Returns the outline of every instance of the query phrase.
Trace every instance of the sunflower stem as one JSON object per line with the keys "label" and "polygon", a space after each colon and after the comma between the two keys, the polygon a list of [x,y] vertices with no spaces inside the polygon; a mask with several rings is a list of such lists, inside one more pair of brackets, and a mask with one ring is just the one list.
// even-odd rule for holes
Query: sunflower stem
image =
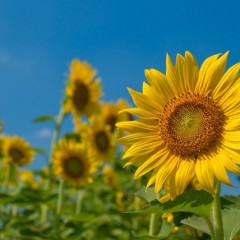
{"label": "sunflower stem", "polygon": [[83,199],[85,195],[85,191],[83,190],[79,190],[77,194],[76,209],[76,215],[80,214],[82,210],[82,207]]}
{"label": "sunflower stem", "polygon": [[151,213],[150,217],[149,230],[149,236],[153,237],[153,235],[154,237],[156,233],[158,228],[158,214],[156,213]]}
{"label": "sunflower stem", "polygon": [[[53,175],[52,170],[52,159],[53,149],[57,142],[59,137],[62,124],[65,115],[63,106],[62,108],[61,106],[59,113],[55,118],[55,122],[54,120],[55,126],[51,143],[50,151],[48,159],[48,177],[46,185],[46,190],[50,192],[51,188],[52,178]],[[46,222],[48,214],[48,206],[44,206],[42,209],[42,221],[43,223]]]}
{"label": "sunflower stem", "polygon": [[49,176],[47,184],[47,189],[48,191],[51,187],[51,181],[53,173],[52,172],[52,158],[53,150],[58,140],[60,134],[62,123],[64,119],[64,115],[65,115],[63,107],[61,107],[59,112],[58,116],[55,117],[55,127],[52,138],[50,152],[48,159],[48,164]]}
{"label": "sunflower stem", "polygon": [[56,212],[57,216],[60,216],[61,214],[63,202],[64,185],[64,180],[62,179],[61,178],[59,185],[58,194],[57,207]]}
{"label": "sunflower stem", "polygon": [[8,187],[10,181],[11,181],[12,176],[13,176],[15,171],[15,167],[10,161],[7,167],[6,174],[4,180],[4,184],[3,184],[5,192],[8,193],[9,187],[9,185]]}
{"label": "sunflower stem", "polygon": [[214,229],[211,221],[209,218],[205,218],[206,221],[210,231],[212,239],[211,237],[211,240],[216,240],[215,235]]}
{"label": "sunflower stem", "polygon": [[224,240],[224,236],[222,218],[221,212],[220,195],[221,187],[221,183],[217,181],[216,183],[214,195],[213,193],[212,213],[212,222],[214,231],[214,235],[215,235],[212,239],[220,240]]}

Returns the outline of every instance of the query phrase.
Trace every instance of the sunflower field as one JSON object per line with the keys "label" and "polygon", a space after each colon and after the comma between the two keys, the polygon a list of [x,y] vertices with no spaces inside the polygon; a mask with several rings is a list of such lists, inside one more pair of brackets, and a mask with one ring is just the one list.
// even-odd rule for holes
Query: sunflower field
{"label": "sunflower field", "polygon": [[[240,196],[221,195],[221,184],[232,185],[228,173],[240,174],[240,152],[240,62],[226,69],[228,52],[207,57],[200,66],[192,54],[186,50],[185,55],[177,54],[175,64],[167,54],[165,74],[155,69],[145,69],[146,82],[142,84],[142,93],[128,88],[133,101],[133,107],[124,99],[120,99],[116,102],[105,102],[101,100],[103,82],[98,76],[97,72],[89,63],[75,59],[70,64],[63,96],[56,116],[43,115],[32,120],[37,124],[45,124],[48,120],[54,124],[51,146],[47,149],[36,148],[20,136],[15,135],[9,136],[4,133],[4,118],[1,124],[0,147],[0,239],[5,240],[132,240],[160,239],[165,240],[235,240],[240,239]],[[35,160],[37,155],[47,160],[43,169],[31,170],[28,166]],[[72,132],[63,132],[63,121],[71,121]]]}

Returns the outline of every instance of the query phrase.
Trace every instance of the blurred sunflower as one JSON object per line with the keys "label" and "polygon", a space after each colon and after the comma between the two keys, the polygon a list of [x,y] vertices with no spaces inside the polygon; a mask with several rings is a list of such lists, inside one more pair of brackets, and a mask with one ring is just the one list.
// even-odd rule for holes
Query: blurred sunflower
{"label": "blurred sunflower", "polygon": [[171,200],[183,192],[195,177],[203,189],[213,193],[214,189],[214,183],[216,179],[226,184],[231,185],[227,172],[239,173],[240,154],[240,110],[240,84],[239,77],[240,63],[235,64],[225,72],[228,55],[228,52],[222,55],[218,54],[211,56],[205,60],[199,70],[197,62],[190,52],[186,52],[184,56],[177,54],[175,66],[167,54],[166,61],[166,75],[154,69],[146,70],[145,74],[149,84],[143,83],[143,93],[128,89],[137,107],[126,110],[140,118],[134,121],[118,123],[119,127],[128,130],[131,134],[119,140],[129,147],[122,158],[129,158],[128,164],[139,165],[134,178],[138,178],[151,171],[151,176],[146,187],[155,184],[156,193],[169,186],[169,193]]}
{"label": "blurred sunflower", "polygon": [[53,154],[53,168],[56,175],[71,183],[75,185],[81,185],[92,181],[92,173],[96,170],[96,166],[90,159],[86,153],[85,146],[81,143],[76,142],[70,140],[62,139],[59,143],[55,148]]}
{"label": "blurred sunflower", "polygon": [[118,177],[116,173],[111,166],[105,166],[102,170],[104,183],[109,186],[117,186],[118,182]]}
{"label": "blurred sunflower", "polygon": [[111,133],[112,132],[114,132],[116,123],[122,121],[128,121],[132,120],[132,116],[130,113],[122,111],[123,110],[129,108],[129,106],[127,102],[125,100],[121,99],[116,103],[103,103],[102,106],[102,118],[105,124],[109,126],[110,126]]}
{"label": "blurred sunflower", "polygon": [[103,119],[99,116],[95,116],[91,118],[91,122],[90,125],[87,125],[83,124],[83,126],[86,126],[84,130],[82,130],[82,134],[83,142],[89,142],[89,146],[90,154],[93,159],[93,161],[95,161],[99,163],[108,162],[112,162],[115,160],[116,152],[116,142],[113,137],[110,128],[110,126],[104,124]]}
{"label": "blurred sunflower", "polygon": [[25,165],[31,163],[34,157],[35,152],[28,142],[27,142],[23,139],[17,136],[9,137],[11,136],[6,136],[5,138],[4,136],[3,147],[3,160],[5,164],[11,163],[15,165],[20,166]]}
{"label": "blurred sunflower", "polygon": [[64,105],[65,112],[71,112],[75,119],[79,119],[83,115],[89,116],[98,111],[99,107],[99,99],[102,94],[101,91],[100,81],[99,78],[94,78],[97,72],[91,68],[90,65],[85,62],[82,62],[78,60],[74,60],[70,67],[70,72],[69,79],[66,90],[66,101]]}

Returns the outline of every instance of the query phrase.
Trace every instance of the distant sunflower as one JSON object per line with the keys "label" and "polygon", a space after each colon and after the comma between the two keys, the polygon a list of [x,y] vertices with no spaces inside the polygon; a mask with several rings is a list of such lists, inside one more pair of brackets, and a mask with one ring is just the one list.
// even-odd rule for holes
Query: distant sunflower
{"label": "distant sunflower", "polygon": [[74,60],[71,65],[69,79],[68,84],[66,90],[66,101],[64,106],[65,112],[72,112],[75,118],[79,118],[82,115],[90,116],[92,114],[98,111],[99,105],[99,99],[101,95],[101,89],[100,82],[99,78],[94,78],[96,74],[96,71],[91,69],[90,64],[89,66],[86,62],[82,62],[78,60]]}
{"label": "distant sunflower", "polygon": [[91,182],[92,178],[92,173],[96,170],[94,164],[90,160],[90,159],[86,153],[84,145],[80,143],[70,140],[63,139],[59,144],[59,145],[55,147],[53,155],[53,165],[54,171],[56,175],[71,183],[75,185],[80,185]]}
{"label": "distant sunflower", "polygon": [[109,126],[110,126],[111,133],[112,132],[114,132],[116,123],[122,121],[128,121],[132,120],[132,116],[130,113],[121,111],[129,107],[128,103],[125,100],[121,99],[116,103],[103,103],[102,106],[102,118],[105,124]]}
{"label": "distant sunflower", "polygon": [[32,148],[29,143],[28,143],[23,139],[17,136],[9,137],[11,136],[6,136],[5,138],[4,136],[3,149],[3,153],[4,163],[11,163],[18,166],[26,165],[31,163],[34,157],[35,152]]}
{"label": "distant sunflower", "polygon": [[190,52],[186,52],[184,56],[177,54],[175,66],[167,54],[166,61],[166,75],[154,69],[146,70],[145,74],[149,84],[143,83],[143,93],[128,89],[137,107],[126,110],[140,118],[134,121],[118,123],[119,127],[128,130],[131,134],[119,140],[129,147],[122,158],[129,158],[128,164],[139,165],[134,178],[138,178],[151,171],[151,176],[146,187],[154,184],[156,193],[163,188],[169,187],[169,195],[171,199],[182,193],[196,177],[202,188],[213,194],[215,179],[226,184],[231,185],[227,172],[240,173],[238,165],[240,161],[240,100],[239,96],[240,92],[240,63],[235,64],[225,72],[228,52],[222,55],[218,54],[211,56],[205,60],[199,69],[196,61]]}
{"label": "distant sunflower", "polygon": [[109,186],[117,186],[118,182],[118,176],[112,167],[111,167],[107,165],[108,166],[106,166],[102,169],[103,179],[105,184]]}
{"label": "distant sunflower", "polygon": [[91,156],[94,160],[95,161],[99,163],[108,162],[113,162],[116,156],[116,142],[113,137],[112,133],[110,129],[110,126],[104,124],[103,120],[100,116],[96,116],[91,119],[91,123],[85,128],[85,132],[82,131],[83,142],[89,142],[90,154]]}

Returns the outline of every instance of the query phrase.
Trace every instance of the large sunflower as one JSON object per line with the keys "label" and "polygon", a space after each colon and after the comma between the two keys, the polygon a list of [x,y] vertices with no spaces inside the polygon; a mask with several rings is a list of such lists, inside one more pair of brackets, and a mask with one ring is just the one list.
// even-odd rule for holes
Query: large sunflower
{"label": "large sunflower", "polygon": [[34,157],[35,152],[30,145],[30,144],[23,139],[17,136],[9,137],[11,136],[7,136],[3,138],[3,147],[2,145],[3,151],[3,160],[5,164],[10,163],[19,166],[25,165],[31,163]]}
{"label": "large sunflower", "polygon": [[68,84],[66,90],[66,101],[64,107],[66,112],[72,112],[75,118],[79,118],[82,114],[83,115],[89,116],[97,111],[98,111],[99,105],[98,101],[101,95],[101,90],[100,81],[98,78],[94,78],[97,72],[91,68],[86,62],[82,62],[78,60],[74,60],[70,67],[70,72]]}
{"label": "large sunflower", "polygon": [[139,178],[147,173],[152,172],[147,187],[154,184],[156,193],[165,187],[171,199],[182,193],[196,178],[203,189],[213,193],[215,180],[231,185],[227,172],[240,173],[238,165],[240,161],[240,97],[240,83],[239,78],[240,62],[234,65],[225,71],[228,56],[228,52],[222,55],[218,54],[208,57],[199,68],[197,62],[190,52],[186,52],[184,56],[177,54],[175,66],[167,54],[166,61],[166,75],[154,69],[146,70],[145,74],[149,84],[143,82],[143,92],[139,93],[131,89],[129,91],[137,108],[127,109],[129,113],[136,115],[139,119],[134,121],[118,123],[117,126],[129,131],[130,135],[123,137],[120,141],[129,147],[123,157],[128,159],[128,164],[138,165],[138,169],[135,173],[135,178]]}
{"label": "large sunflower", "polygon": [[76,142],[71,140],[62,139],[59,144],[55,148],[53,154],[53,166],[55,174],[75,185],[81,185],[92,181],[92,173],[96,170],[96,166],[90,159],[86,153],[85,146],[81,143]]}

